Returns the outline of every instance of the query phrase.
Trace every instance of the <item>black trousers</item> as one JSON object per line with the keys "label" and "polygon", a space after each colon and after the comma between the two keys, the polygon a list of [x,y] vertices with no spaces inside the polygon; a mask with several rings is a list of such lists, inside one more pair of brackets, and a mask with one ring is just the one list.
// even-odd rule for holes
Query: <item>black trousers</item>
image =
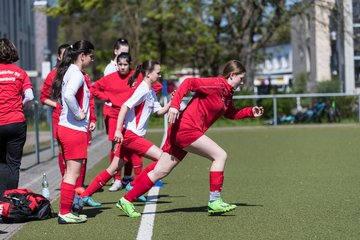
{"label": "black trousers", "polygon": [[0,198],[2,198],[4,191],[10,189],[18,188],[19,176],[21,162],[23,151],[23,147],[25,143],[26,139],[26,133],[27,127],[26,122],[16,123],[8,124],[0,126]]}

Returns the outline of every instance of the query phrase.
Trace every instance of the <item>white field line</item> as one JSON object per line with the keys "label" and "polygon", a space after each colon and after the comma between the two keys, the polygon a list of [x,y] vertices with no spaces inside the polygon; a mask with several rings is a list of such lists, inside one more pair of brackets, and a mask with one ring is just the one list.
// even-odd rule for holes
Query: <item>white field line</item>
{"label": "white field line", "polygon": [[149,190],[148,196],[151,196],[151,200],[148,200],[145,206],[140,225],[137,237],[137,240],[151,240],[152,238],[154,221],[155,219],[155,215],[158,198],[160,187],[155,186]]}

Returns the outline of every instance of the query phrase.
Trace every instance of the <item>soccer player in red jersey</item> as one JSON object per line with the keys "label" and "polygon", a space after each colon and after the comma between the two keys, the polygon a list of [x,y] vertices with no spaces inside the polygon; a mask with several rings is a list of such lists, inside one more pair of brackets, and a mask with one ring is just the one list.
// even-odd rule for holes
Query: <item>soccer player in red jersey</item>
{"label": "soccer player in red jersey", "polygon": [[[218,77],[206,78],[188,78],[180,85],[173,97],[169,111],[169,125],[166,142],[162,148],[164,152],[158,162],[154,165],[154,169],[145,174],[140,175],[137,182],[131,191],[118,201],[117,206],[130,217],[139,217],[140,213],[136,213],[133,203],[137,198],[145,193],[159,180],[167,176],[181,161],[186,155],[189,152],[202,156],[210,160],[211,164],[209,176],[210,180],[210,199],[208,205],[208,211],[210,214],[227,212],[235,209],[236,205],[225,203],[221,197],[221,192],[224,176],[224,170],[227,154],[217,143],[205,135],[206,130],[220,117],[223,116],[230,119],[239,119],[249,117],[260,117],[263,113],[263,108],[258,106],[241,109],[235,109],[233,102],[233,91],[244,83],[246,70],[238,60],[232,60],[226,64],[222,75]],[[195,94],[183,112],[179,112],[181,100],[189,91],[195,92]]]}
{"label": "soccer player in red jersey", "polygon": [[122,144],[117,147],[114,159],[108,168],[97,175],[85,191],[81,196],[85,203],[90,196],[99,189],[118,171],[119,167],[123,166],[132,154],[136,154],[140,156],[144,156],[152,160],[156,160],[160,158],[163,151],[148,140],[144,138],[147,128],[147,123],[151,113],[155,113],[159,115],[165,114],[168,110],[169,104],[162,108],[152,87],[161,75],[160,70],[160,65],[158,62],[149,60],[138,66],[135,72],[129,80],[129,86],[133,86],[134,82],[136,83],[138,79],[144,76],[143,80],[139,83],[131,96],[122,106],[118,115],[116,130],[114,134],[114,140]]}
{"label": "soccer player in red jersey", "polygon": [[2,38],[4,39],[0,39],[0,199],[2,198],[5,190],[14,189],[18,188],[19,176],[20,168],[24,145],[26,140],[26,133],[27,127],[23,107],[24,104],[30,101],[34,98],[30,79],[25,71],[13,63],[19,60],[19,54],[14,44],[8,39]]}
{"label": "soccer player in red jersey", "polygon": [[[47,105],[53,108],[52,117],[53,135],[56,140],[57,138],[57,133],[59,118],[59,116],[61,112],[61,106],[58,102],[51,99],[51,95],[52,85],[57,71],[57,67],[55,67],[47,76],[43,83],[43,85],[40,92],[40,100],[42,103]],[[63,177],[65,170],[65,161],[64,163],[61,147],[59,143],[58,146],[59,150],[58,157],[58,163],[61,174]],[[63,44],[58,47],[57,65],[56,63],[57,66],[61,60],[63,56],[63,54],[66,48],[69,47],[69,44]]]}
{"label": "soccer player in red jersey", "polygon": [[58,218],[59,224],[80,223],[88,221],[86,215],[76,215],[71,212],[72,205],[74,199],[76,182],[80,174],[83,163],[87,159],[88,135],[88,130],[90,123],[90,91],[87,85],[83,71],[83,69],[87,67],[93,62],[95,50],[93,44],[85,40],[80,40],[75,43],[66,49],[62,60],[59,65],[55,79],[53,83],[52,96],[54,99],[58,99],[62,107],[61,113],[59,118],[58,137],[63,153],[66,166],[65,173],[60,188],[60,212]]}

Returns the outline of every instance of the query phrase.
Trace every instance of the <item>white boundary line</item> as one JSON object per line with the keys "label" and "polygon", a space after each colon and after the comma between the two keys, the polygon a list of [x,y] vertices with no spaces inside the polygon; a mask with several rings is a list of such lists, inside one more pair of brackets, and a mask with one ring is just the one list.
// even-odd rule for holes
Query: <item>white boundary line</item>
{"label": "white boundary line", "polygon": [[157,204],[160,187],[155,186],[150,189],[150,190],[148,194],[151,198],[151,200],[148,200],[145,206],[140,225],[137,237],[136,239],[139,240],[150,240],[152,239],[153,229]]}

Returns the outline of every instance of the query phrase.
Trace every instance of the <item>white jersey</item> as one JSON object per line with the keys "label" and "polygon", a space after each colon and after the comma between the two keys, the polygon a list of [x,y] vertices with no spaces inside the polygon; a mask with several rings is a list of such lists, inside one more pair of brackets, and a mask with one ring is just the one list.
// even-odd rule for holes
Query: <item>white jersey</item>
{"label": "white jersey", "polygon": [[112,60],[111,60],[109,64],[106,67],[104,71],[104,76],[108,75],[117,71],[118,71],[118,67],[116,62]]}
{"label": "white jersey", "polygon": [[[59,121],[59,125],[67,127],[76,130],[87,132],[88,127],[89,123],[90,113],[89,108],[90,92],[85,82],[84,76],[77,65],[71,64],[65,74],[63,79],[61,97],[62,109]],[[80,109],[81,111],[80,105],[81,106],[86,115],[85,119],[79,121],[81,116]]]}
{"label": "white jersey", "polygon": [[124,103],[130,109],[125,118],[124,123],[124,127],[129,130],[130,130],[139,136],[145,136],[147,128],[147,123],[151,113],[159,111],[162,108],[152,87],[147,84],[146,82],[142,81],[136,89],[132,96]]}

